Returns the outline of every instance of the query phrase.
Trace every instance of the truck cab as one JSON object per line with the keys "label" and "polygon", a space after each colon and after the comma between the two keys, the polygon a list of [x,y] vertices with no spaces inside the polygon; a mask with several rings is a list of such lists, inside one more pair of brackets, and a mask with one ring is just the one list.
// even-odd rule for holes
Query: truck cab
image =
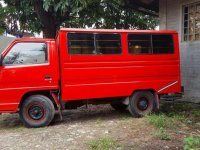
{"label": "truck cab", "polygon": [[21,102],[29,95],[34,92],[40,94],[37,92],[47,90],[49,91],[54,90],[58,90],[59,85],[57,84],[59,83],[58,54],[57,48],[55,42],[55,40],[51,39],[17,39],[1,54],[0,77],[0,112],[18,112]]}

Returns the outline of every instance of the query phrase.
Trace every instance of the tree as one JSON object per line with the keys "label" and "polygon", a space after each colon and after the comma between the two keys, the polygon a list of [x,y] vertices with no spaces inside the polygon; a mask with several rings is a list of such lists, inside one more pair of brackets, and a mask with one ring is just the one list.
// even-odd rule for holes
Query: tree
{"label": "tree", "polygon": [[61,26],[64,21],[69,19],[70,18],[70,14],[74,13],[75,10],[80,10],[80,6],[82,8],[84,3],[80,0],[81,1],[75,0],[44,0],[46,1],[40,0],[4,0],[8,7],[13,6],[15,7],[18,14],[19,14],[19,20],[21,29],[22,28],[26,28],[30,30],[38,32],[41,30],[43,31],[45,37],[55,37],[56,33],[56,30]]}
{"label": "tree", "polygon": [[125,8],[124,5],[123,0],[4,0],[8,7],[14,7],[17,14],[18,14],[18,18],[20,25],[20,29],[26,30],[34,32],[38,32],[43,31],[45,37],[54,38],[56,35],[56,31],[61,27],[79,27],[86,28],[84,27],[101,28],[117,28],[122,29],[120,28],[129,29],[154,29],[157,24],[157,19],[134,11],[131,9]]}
{"label": "tree", "polygon": [[[73,18],[69,20],[67,24],[71,27],[75,26],[78,27],[83,27],[87,26],[95,28],[106,28],[127,29],[153,29],[157,26],[158,22],[158,19],[154,17],[148,16],[150,15],[145,15],[135,11],[135,10],[129,8],[125,8],[125,3],[124,5],[122,0],[122,2],[114,0],[107,0],[101,1],[103,0],[98,0],[98,1],[88,4],[87,8],[82,9],[78,14],[79,17],[73,22]],[[96,8],[94,9],[87,9],[89,8]],[[75,25],[74,22],[78,22]],[[70,21],[71,22],[73,23],[71,25]]]}
{"label": "tree", "polygon": [[0,5],[0,15],[1,13],[0,20],[0,25],[1,33],[5,31],[5,29],[7,33],[12,33],[14,35],[18,35],[18,36],[22,34],[23,34],[23,30],[20,30],[20,26],[23,27],[23,25],[22,24],[18,25],[19,21],[20,15],[14,6],[10,6],[2,7],[2,5]]}
{"label": "tree", "polygon": [[0,2],[0,15],[1,13],[0,18],[0,35],[5,31],[6,27],[5,23],[4,22],[5,19],[2,14],[4,13],[4,10]]}

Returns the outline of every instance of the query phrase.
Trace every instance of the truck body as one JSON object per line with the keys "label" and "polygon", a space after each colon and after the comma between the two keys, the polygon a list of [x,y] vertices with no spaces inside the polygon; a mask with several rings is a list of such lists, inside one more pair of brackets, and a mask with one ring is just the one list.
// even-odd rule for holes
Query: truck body
{"label": "truck body", "polygon": [[[67,29],[63,28],[58,31],[56,39],[37,39],[33,38],[25,39],[17,39],[1,54],[0,75],[0,113],[15,113],[20,111],[30,97],[34,95],[42,95],[49,99],[53,104],[55,111],[60,111],[63,109],[75,108],[88,103],[111,103],[119,106],[119,104],[129,106],[133,98],[135,93],[144,94],[139,99],[145,97],[144,91],[151,93],[154,99],[153,106],[159,107],[159,99],[160,95],[172,93],[181,93],[180,66],[180,58],[178,38],[177,32],[173,31],[157,31],[135,30],[121,30],[75,29]],[[140,100],[135,106],[146,106],[152,102],[148,100]],[[34,126],[29,124],[25,121],[25,125],[33,127],[43,126],[41,124]],[[36,109],[41,111],[45,114],[45,109]],[[142,107],[140,111],[144,112],[147,110]],[[36,112],[32,105],[29,107]],[[30,115],[29,110],[25,115]],[[35,120],[41,120],[41,118]]]}

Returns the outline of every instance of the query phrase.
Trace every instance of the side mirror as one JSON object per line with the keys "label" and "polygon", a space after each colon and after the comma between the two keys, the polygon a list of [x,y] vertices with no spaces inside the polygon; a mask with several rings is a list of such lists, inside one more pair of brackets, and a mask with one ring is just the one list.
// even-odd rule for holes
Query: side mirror
{"label": "side mirror", "polygon": [[0,66],[2,66],[3,56],[1,53],[0,58]]}

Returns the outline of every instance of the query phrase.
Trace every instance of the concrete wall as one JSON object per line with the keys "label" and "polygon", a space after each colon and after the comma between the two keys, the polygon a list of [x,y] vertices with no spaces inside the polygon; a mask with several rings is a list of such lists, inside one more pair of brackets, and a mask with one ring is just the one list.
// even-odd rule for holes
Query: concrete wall
{"label": "concrete wall", "polygon": [[4,36],[0,36],[0,53],[12,42],[15,38],[8,37]]}
{"label": "concrete wall", "polygon": [[183,13],[183,9],[182,11],[183,6],[190,3],[199,2],[200,0],[160,0],[160,29],[170,29],[175,30],[179,32],[179,36],[181,53],[181,68],[182,84],[185,88],[185,95],[186,99],[197,102],[200,102],[200,41],[198,41],[186,42],[182,41],[183,33],[182,31],[183,27],[182,21]]}

